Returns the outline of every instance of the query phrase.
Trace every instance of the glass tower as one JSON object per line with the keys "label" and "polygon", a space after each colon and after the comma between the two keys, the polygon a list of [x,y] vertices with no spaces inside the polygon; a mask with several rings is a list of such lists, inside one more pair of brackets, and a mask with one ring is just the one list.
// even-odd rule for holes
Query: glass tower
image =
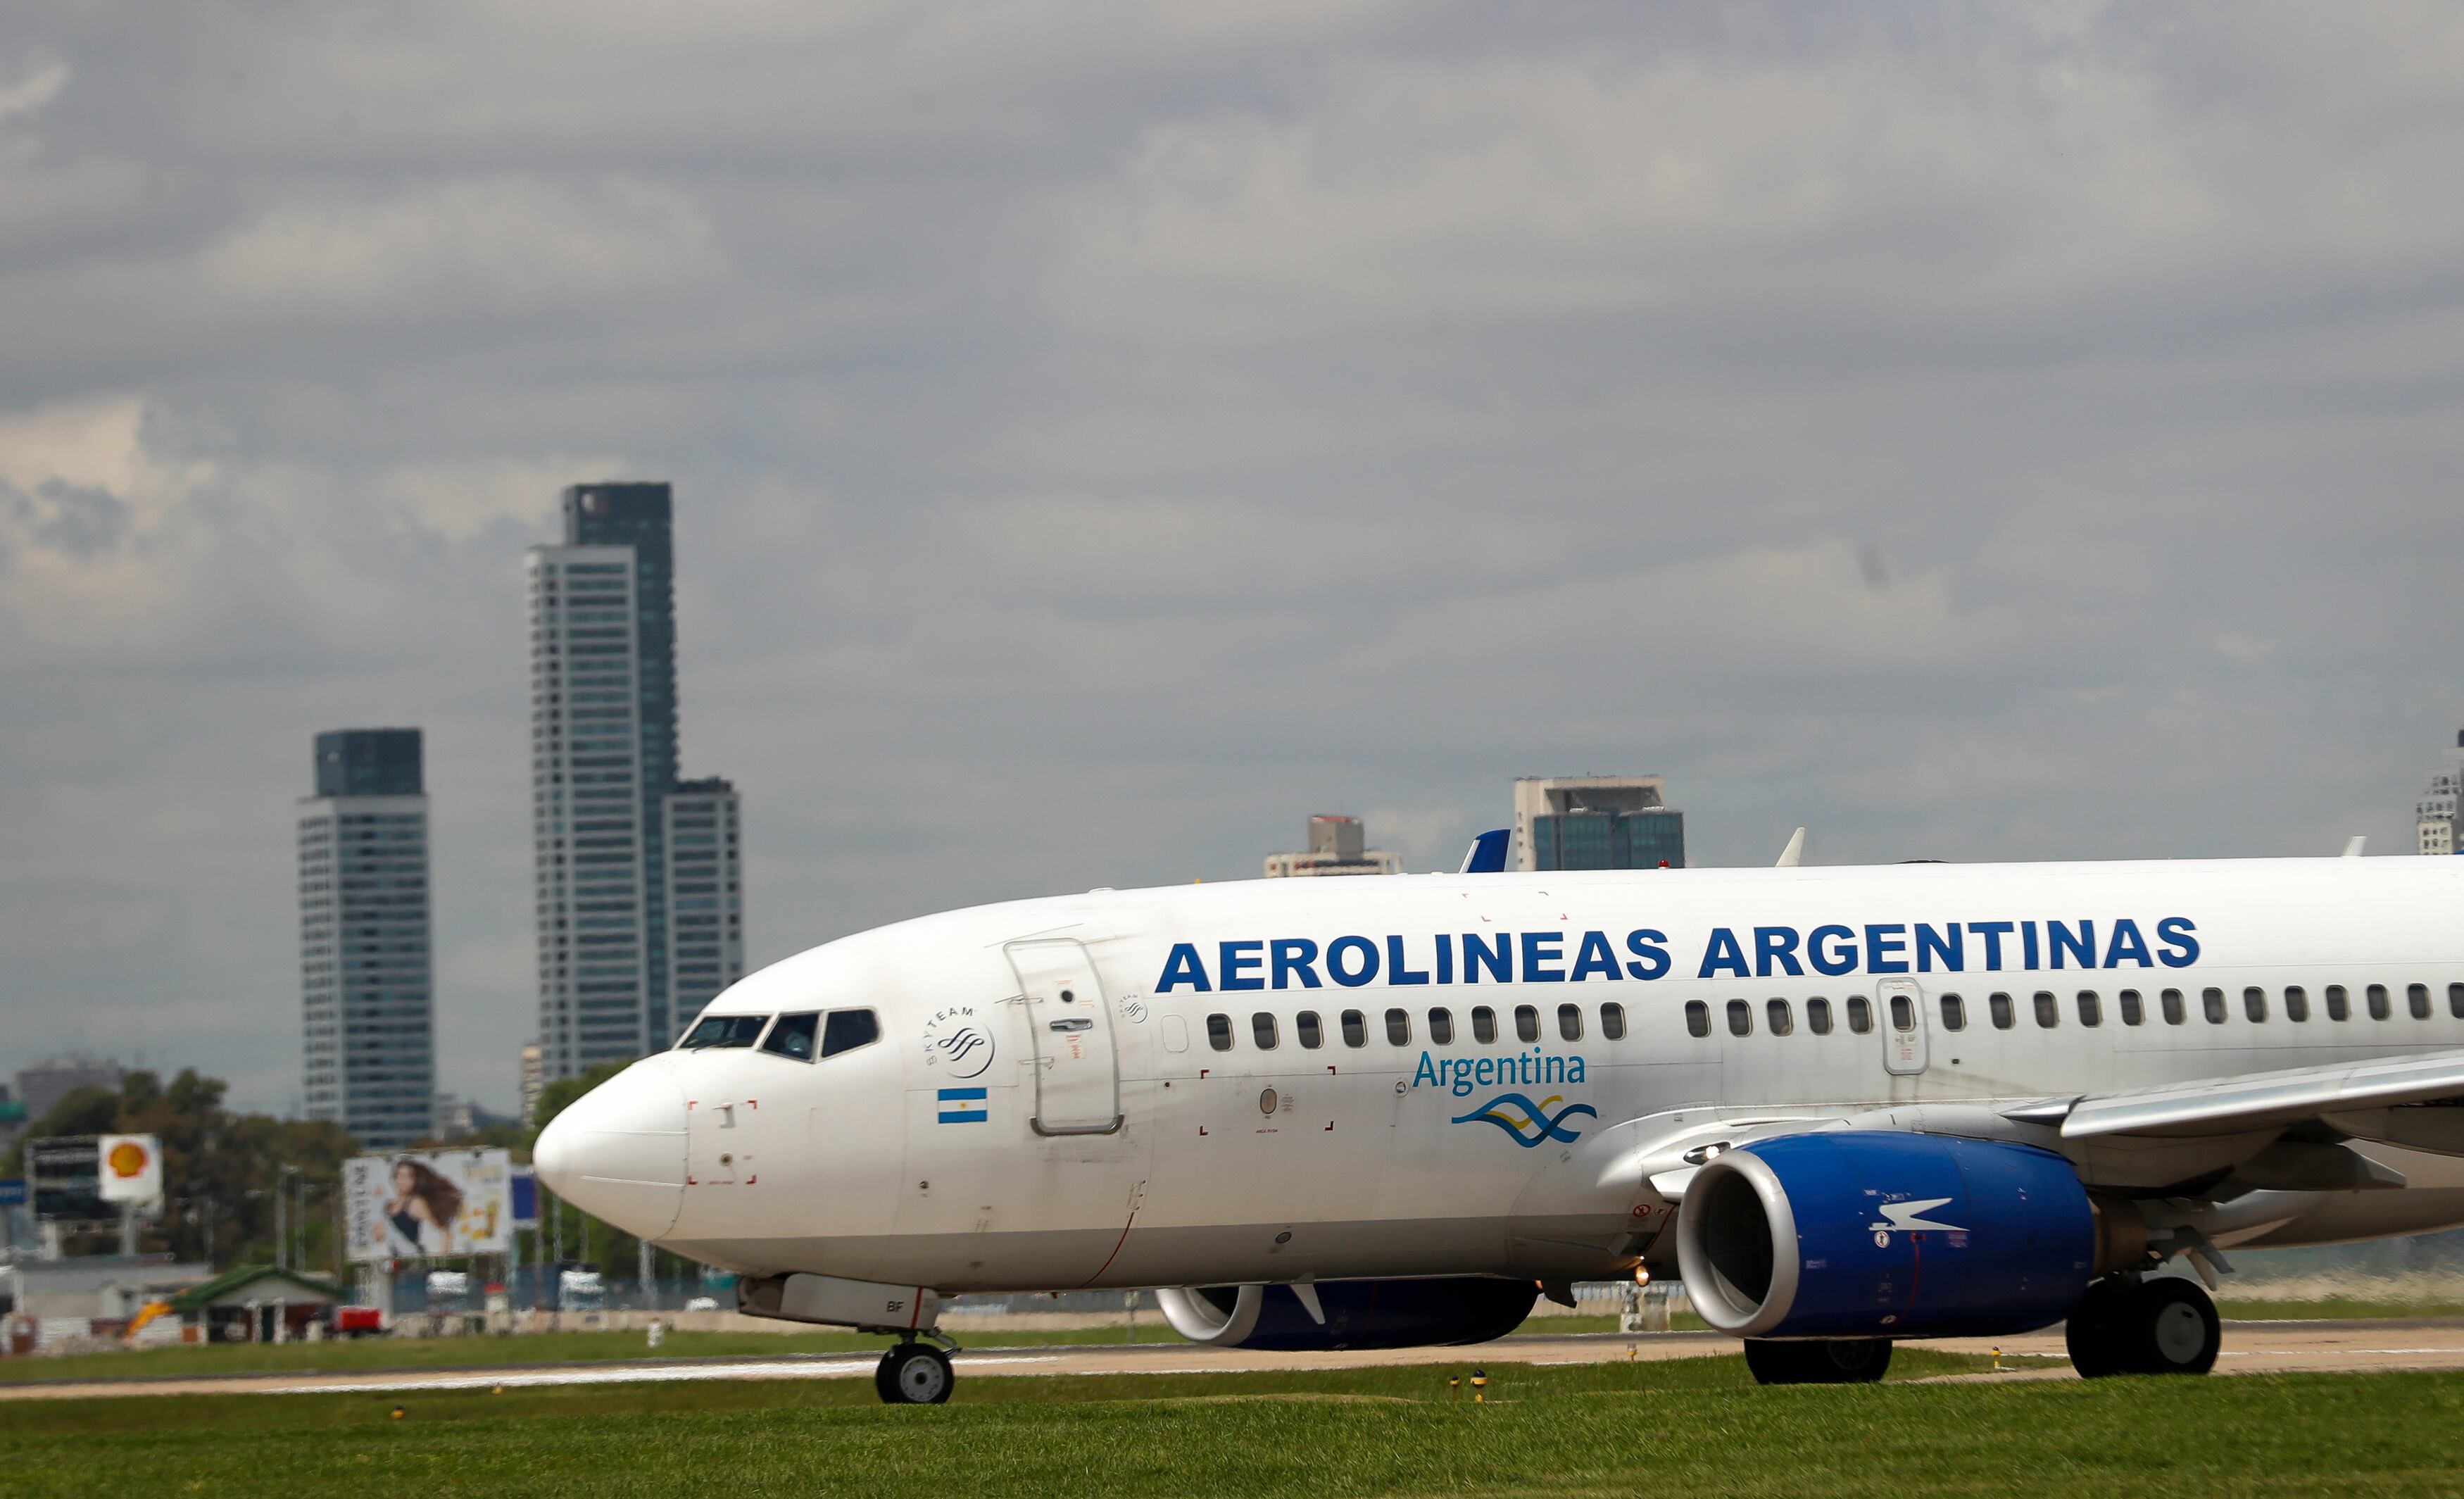
{"label": "glass tower", "polygon": [[422,784],[422,734],[414,728],[322,732],[315,738],[315,795],[301,800],[297,819],[303,1014],[303,1105],[307,1118],[337,1122],[368,1150],[398,1150],[430,1134],[434,1092],[433,993],[427,801]]}
{"label": "glass tower", "polygon": [[[742,973],[734,792],[724,782],[680,783],[671,486],[664,483],[601,483],[571,486],[562,493],[563,544],[533,547],[528,555],[540,1072],[552,1080],[664,1047],[707,999]],[[722,899],[733,958],[713,967],[705,951],[702,901]],[[673,884],[690,876],[693,884],[693,953],[678,953]],[[699,842],[723,812],[724,840],[714,849]],[[686,858],[675,858],[671,840],[681,832],[695,840]]]}

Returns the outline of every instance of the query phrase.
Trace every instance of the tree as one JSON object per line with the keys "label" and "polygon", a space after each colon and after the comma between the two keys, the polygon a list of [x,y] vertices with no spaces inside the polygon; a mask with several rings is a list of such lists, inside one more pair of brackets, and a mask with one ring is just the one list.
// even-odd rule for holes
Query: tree
{"label": "tree", "polygon": [[[185,1069],[165,1086],[155,1072],[141,1069],[125,1074],[118,1091],[94,1086],[71,1092],[30,1128],[11,1163],[22,1166],[26,1143],[37,1138],[117,1133],[155,1135],[162,1142],[165,1179],[165,1213],[142,1232],[140,1246],[221,1266],[274,1260],[275,1195],[286,1189],[285,1164],[297,1168],[307,1191],[306,1222],[293,1224],[305,1265],[330,1259],[332,1204],[341,1163],[357,1152],[353,1139],[335,1124],[233,1113],[223,1107],[226,1084]],[[72,1238],[71,1251],[103,1250],[116,1246],[116,1231]]]}

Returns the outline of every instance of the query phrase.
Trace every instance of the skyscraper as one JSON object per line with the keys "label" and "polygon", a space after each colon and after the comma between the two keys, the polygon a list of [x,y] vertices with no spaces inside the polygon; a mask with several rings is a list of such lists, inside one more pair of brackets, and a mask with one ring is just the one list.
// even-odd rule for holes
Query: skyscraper
{"label": "skyscraper", "polygon": [[[533,547],[527,556],[532,667],[534,810],[541,1071],[547,1079],[565,1077],[666,1046],[697,1005],[742,972],[735,795],[724,782],[679,787],[671,487],[663,482],[572,485],[562,494],[563,544]],[[716,955],[704,954],[698,906],[691,961],[672,952],[671,880],[688,872],[720,920]],[[695,837],[716,813],[710,784],[723,791],[725,837],[680,862],[671,856],[671,820],[681,817]]]}
{"label": "skyscraper", "polygon": [[1683,814],[1664,805],[1664,778],[1645,776],[1518,777],[1514,789],[1515,827],[1519,850],[1517,868],[1527,871],[1640,869],[1684,866]]}
{"label": "skyscraper", "polygon": [[325,732],[315,737],[315,794],[300,801],[297,818],[303,1020],[303,1105],[307,1118],[336,1122],[370,1150],[399,1149],[429,1134],[435,1084],[428,807],[422,778],[422,739],[418,729],[367,729]]}

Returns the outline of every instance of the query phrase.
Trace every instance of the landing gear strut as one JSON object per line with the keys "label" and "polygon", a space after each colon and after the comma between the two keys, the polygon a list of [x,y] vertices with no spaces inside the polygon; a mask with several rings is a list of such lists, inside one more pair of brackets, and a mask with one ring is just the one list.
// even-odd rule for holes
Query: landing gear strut
{"label": "landing gear strut", "polygon": [[923,1342],[902,1341],[885,1353],[874,1374],[876,1389],[882,1401],[892,1404],[940,1404],[948,1401],[956,1381],[949,1355],[939,1348]]}
{"label": "landing gear strut", "polygon": [[1893,1345],[1889,1340],[1860,1338],[1780,1340],[1748,1338],[1745,1342],[1745,1354],[1749,1370],[1760,1384],[1859,1383],[1881,1381],[1889,1365]]}
{"label": "landing gear strut", "polygon": [[2108,1279],[2094,1283],[2068,1320],[2065,1338],[2073,1365],[2084,1378],[2122,1374],[2206,1374],[2211,1369],[2220,1348],[2220,1322],[2211,1299],[2200,1286],[2188,1280],[2167,1278],[2143,1280]]}

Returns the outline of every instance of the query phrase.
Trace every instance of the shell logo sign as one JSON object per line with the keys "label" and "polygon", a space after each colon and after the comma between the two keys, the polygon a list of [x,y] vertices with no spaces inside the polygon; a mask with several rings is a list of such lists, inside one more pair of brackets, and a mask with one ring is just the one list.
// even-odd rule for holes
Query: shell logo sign
{"label": "shell logo sign", "polygon": [[163,1196],[163,1170],[159,1137],[149,1135],[105,1135],[98,1137],[99,1198],[109,1201],[151,1201]]}

